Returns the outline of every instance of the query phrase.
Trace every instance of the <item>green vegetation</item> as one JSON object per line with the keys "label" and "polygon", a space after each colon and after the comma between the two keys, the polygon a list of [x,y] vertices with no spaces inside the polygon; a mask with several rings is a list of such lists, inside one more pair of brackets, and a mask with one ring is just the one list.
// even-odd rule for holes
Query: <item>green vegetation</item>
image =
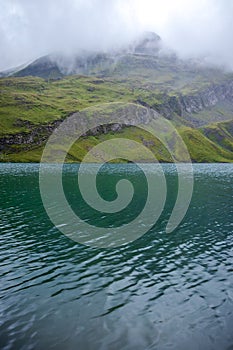
{"label": "green vegetation", "polygon": [[227,122],[226,122],[211,124],[203,129],[203,133],[213,142],[216,143],[223,148],[228,151],[233,152],[233,121],[229,121]]}
{"label": "green vegetation", "polygon": [[211,139],[206,138],[200,130],[184,127],[179,130],[180,134],[182,138],[186,144],[193,162],[205,162],[209,163],[214,162],[233,162],[233,153],[223,148],[219,145],[210,140]]}
{"label": "green vegetation", "polygon": [[72,113],[90,106],[106,102],[131,101],[137,98],[124,86],[100,79],[78,76],[72,76],[62,80],[52,81],[48,81],[35,77],[11,78],[0,79],[0,136],[26,131],[30,131],[24,124],[20,125],[19,121],[29,121],[34,124],[48,123],[58,119],[63,118]]}
{"label": "green vegetation", "polygon": [[[109,133],[100,135],[83,137],[72,146],[67,155],[66,160],[68,162],[80,162],[89,150],[101,142],[116,138],[126,138],[140,143],[151,150],[159,162],[172,162],[171,156],[161,142],[153,137],[148,133],[136,127],[127,127],[116,133],[109,132]],[[215,143],[205,136],[202,131],[196,129],[185,127],[177,128],[189,151],[192,162],[233,162],[233,155],[232,150],[226,149],[229,147],[223,147]],[[26,150],[13,152],[2,154],[0,160],[10,162],[39,162],[43,151],[43,145]],[[135,148],[129,149],[126,150],[126,156],[137,161],[141,162],[145,161],[143,152],[140,152],[140,149]],[[55,148],[59,153],[60,146],[56,144]],[[101,157],[95,159],[95,161],[102,161]],[[233,139],[231,136],[231,148],[233,145]]]}
{"label": "green vegetation", "polygon": [[[89,76],[77,75],[62,77],[53,74],[48,77],[42,78],[29,76],[25,77],[9,77],[0,79],[0,141],[14,136],[18,137],[33,134],[33,142],[11,142],[6,145],[3,140],[0,145],[3,145],[0,157],[0,161],[21,162],[39,162],[46,141],[58,121],[64,119],[72,113],[85,110],[86,122],[101,115],[105,115],[107,125],[109,113],[117,114],[117,102],[126,103],[135,103],[151,107],[158,111],[168,113],[169,118],[178,129],[189,150],[193,162],[233,162],[233,104],[227,100],[218,103],[214,106],[195,113],[181,115],[177,99],[181,96],[194,96],[214,84],[228,82],[233,76],[215,68],[209,69],[195,66],[171,57],[161,59],[157,57],[142,55],[126,55],[110,66],[101,75],[98,69]],[[95,145],[102,141],[117,137],[129,138],[143,144],[153,152],[159,161],[168,162],[172,161],[168,151],[156,140],[149,134],[135,127],[127,127],[118,132],[84,137],[72,146],[67,156],[67,161],[72,162],[81,161],[84,155]],[[143,161],[143,157],[137,149],[131,149],[127,151],[130,157]]]}

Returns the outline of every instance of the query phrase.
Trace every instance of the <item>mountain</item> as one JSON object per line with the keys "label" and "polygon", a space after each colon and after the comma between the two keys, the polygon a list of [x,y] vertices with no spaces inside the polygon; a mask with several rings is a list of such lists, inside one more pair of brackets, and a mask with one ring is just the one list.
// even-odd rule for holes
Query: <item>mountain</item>
{"label": "mountain", "polygon": [[0,76],[5,77],[13,76],[18,77],[31,76],[35,76],[50,79],[58,79],[67,75],[82,74],[86,75],[99,74],[106,74],[106,70],[108,71],[115,66],[113,65],[127,54],[158,55],[161,48],[161,39],[156,33],[146,32],[144,35],[127,47],[121,49],[123,50],[104,53],[102,52],[87,52],[83,51],[78,54],[65,54],[57,53],[51,54],[41,57],[26,65],[0,73]]}
{"label": "mountain", "polygon": [[[119,50],[110,52],[84,52],[74,55],[52,54],[39,58],[35,61],[7,72],[3,72],[0,81],[0,139],[1,161],[39,161],[45,143],[52,131],[69,115],[90,108],[90,113],[86,120],[87,126],[89,118],[96,118],[101,107],[101,113],[105,116],[107,106],[111,105],[112,113],[119,113],[116,102],[121,102],[130,110],[133,104],[145,106],[158,112],[171,121],[185,140],[193,161],[198,162],[233,162],[233,74],[214,66],[207,66],[202,60],[183,60],[177,57],[175,53],[165,47],[162,40],[157,34],[148,32],[130,45]],[[151,140],[149,135],[140,134],[137,128],[120,126],[117,130],[109,126],[97,132],[93,130],[80,141],[78,146],[74,147],[67,159],[71,161],[80,161],[87,150],[100,140],[111,138],[113,133],[116,137],[124,135],[143,142],[148,145],[161,161],[171,161],[166,151],[159,146],[155,140]],[[81,114],[77,113],[78,123]]]}

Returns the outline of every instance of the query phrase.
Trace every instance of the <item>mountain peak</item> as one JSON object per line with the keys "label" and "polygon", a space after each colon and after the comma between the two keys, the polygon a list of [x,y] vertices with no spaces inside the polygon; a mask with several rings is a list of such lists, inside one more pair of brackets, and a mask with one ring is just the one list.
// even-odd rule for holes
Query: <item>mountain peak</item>
{"label": "mountain peak", "polygon": [[134,50],[136,54],[152,54],[152,55],[156,53],[160,50],[161,46],[161,37],[155,33],[153,32],[144,32],[140,39],[138,40]]}
{"label": "mountain peak", "polygon": [[22,67],[22,69],[14,69],[9,72],[2,73],[3,76],[29,76],[27,75],[38,76],[44,78],[58,79],[65,75],[80,74],[87,75],[103,72],[113,66],[116,61],[123,55],[127,55],[129,53],[139,55],[157,56],[162,46],[162,41],[159,35],[153,32],[144,32],[137,40],[122,51],[121,50],[109,52],[79,52],[79,54],[75,53],[68,55],[61,53],[55,53],[44,56],[37,59],[31,63]]}

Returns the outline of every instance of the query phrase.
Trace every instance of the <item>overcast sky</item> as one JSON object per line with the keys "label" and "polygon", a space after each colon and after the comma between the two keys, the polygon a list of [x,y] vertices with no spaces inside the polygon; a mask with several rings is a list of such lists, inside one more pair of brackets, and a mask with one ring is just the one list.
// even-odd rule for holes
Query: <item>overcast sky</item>
{"label": "overcast sky", "polygon": [[167,45],[174,49],[183,57],[202,56],[207,57],[211,61],[226,65],[233,69],[233,0],[227,0],[98,0],[0,0],[0,70],[21,64],[42,55],[56,51],[74,52],[81,49],[92,50],[105,50],[126,44],[132,40],[144,30],[151,30],[156,32],[160,35]]}

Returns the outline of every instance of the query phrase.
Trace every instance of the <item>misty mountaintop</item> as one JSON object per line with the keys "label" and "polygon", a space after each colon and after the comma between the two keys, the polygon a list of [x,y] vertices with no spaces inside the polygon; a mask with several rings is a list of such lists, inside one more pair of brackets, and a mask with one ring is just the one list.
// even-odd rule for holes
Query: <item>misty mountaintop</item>
{"label": "misty mountaintop", "polygon": [[183,90],[199,90],[204,86],[220,82],[231,76],[222,67],[207,65],[204,59],[180,59],[175,52],[165,46],[160,36],[152,32],[145,32],[130,44],[120,49],[103,52],[80,51],[79,53],[50,53],[31,62],[4,72],[0,73],[1,77],[22,77],[31,76],[40,77],[49,81],[54,80],[61,79],[67,76],[76,75],[95,76],[100,78],[127,79],[133,79],[134,85],[139,83],[142,89],[146,81],[149,85],[145,88],[158,89],[163,92],[172,91],[179,91],[183,94]]}
{"label": "misty mountaintop", "polygon": [[[134,114],[133,105],[140,105],[156,111],[173,123],[187,145],[193,162],[233,162],[233,73],[225,71],[222,67],[207,65],[204,59],[180,59],[175,52],[165,46],[162,39],[156,33],[146,32],[128,46],[106,52],[81,52],[77,54],[65,54],[53,53],[39,58],[28,64],[3,72],[0,79],[0,125],[0,146],[1,154],[0,161],[39,161],[46,141],[56,127],[69,115],[75,114],[78,122],[89,123],[90,119],[110,112],[117,115],[121,112],[120,103],[130,113]],[[147,134],[141,134],[136,128],[112,125],[93,130],[69,151],[67,161],[80,161],[87,151],[100,140],[123,136],[131,138],[148,146],[160,161],[168,162],[172,161],[164,148]],[[135,119],[135,126],[145,121]],[[172,135],[168,135],[169,140],[173,144]],[[138,161],[144,161],[139,156]]]}
{"label": "misty mountaintop", "polygon": [[34,61],[19,67],[14,68],[0,73],[1,76],[36,76],[44,78],[49,78],[56,79],[68,75],[83,74],[87,75],[96,74],[104,75],[114,71],[118,64],[121,63],[123,58],[128,55],[150,55],[156,57],[158,57],[162,47],[162,42],[160,37],[156,34],[152,32],[146,32],[128,46],[116,51],[114,49],[108,52],[94,52],[82,51],[78,53],[51,53],[45,56],[39,58]]}

